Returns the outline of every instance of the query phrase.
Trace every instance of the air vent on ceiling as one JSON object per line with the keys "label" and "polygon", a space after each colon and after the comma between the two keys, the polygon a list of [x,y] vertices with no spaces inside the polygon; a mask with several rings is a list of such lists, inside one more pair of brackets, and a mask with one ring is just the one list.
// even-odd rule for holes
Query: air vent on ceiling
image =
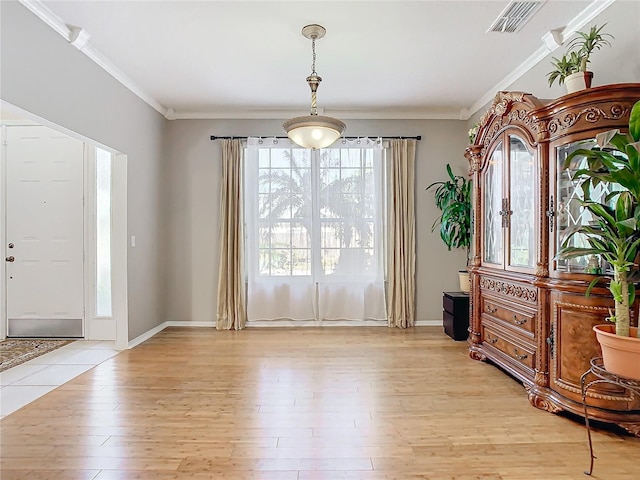
{"label": "air vent on ceiling", "polygon": [[511,1],[504,10],[493,23],[488,32],[513,33],[519,31],[528,20],[538,11],[545,1]]}

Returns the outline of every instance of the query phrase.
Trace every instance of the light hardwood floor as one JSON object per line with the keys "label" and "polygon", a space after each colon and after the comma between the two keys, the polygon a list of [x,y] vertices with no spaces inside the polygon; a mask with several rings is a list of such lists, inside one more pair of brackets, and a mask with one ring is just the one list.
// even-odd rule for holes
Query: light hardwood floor
{"label": "light hardwood floor", "polygon": [[[363,479],[554,480],[581,479],[589,461],[585,427],[578,421],[532,408],[521,385],[491,365],[469,360],[465,342],[454,342],[437,326],[403,330],[380,327],[347,328],[249,329],[239,332],[218,332],[212,329],[171,327],[135,348],[117,355],[0,421],[1,480],[27,479],[164,480],[174,479],[311,480]],[[640,479],[640,439],[601,429],[594,433],[595,479],[634,480]]]}

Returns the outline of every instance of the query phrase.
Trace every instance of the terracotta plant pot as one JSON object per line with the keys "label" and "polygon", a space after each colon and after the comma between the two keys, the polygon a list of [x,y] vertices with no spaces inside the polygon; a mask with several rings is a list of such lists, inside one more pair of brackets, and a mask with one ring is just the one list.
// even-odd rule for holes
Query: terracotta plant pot
{"label": "terracotta plant pot", "polygon": [[640,338],[637,338],[637,327],[631,327],[631,336],[627,337],[615,335],[615,325],[611,324],[595,325],[593,329],[596,333],[597,340],[600,344],[602,352],[604,366],[607,371],[628,378],[636,380],[640,380]]}
{"label": "terracotta plant pot", "polygon": [[571,93],[586,89],[591,87],[591,82],[593,77],[593,73],[588,71],[584,72],[580,71],[572,74],[566,77],[564,81],[566,88],[568,93]]}

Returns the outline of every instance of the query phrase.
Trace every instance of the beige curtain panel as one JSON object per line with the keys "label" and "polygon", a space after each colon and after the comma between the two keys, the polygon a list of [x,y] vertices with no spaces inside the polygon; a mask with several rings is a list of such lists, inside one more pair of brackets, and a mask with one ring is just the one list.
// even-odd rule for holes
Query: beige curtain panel
{"label": "beige curtain panel", "polygon": [[218,303],[216,328],[220,330],[243,329],[246,323],[246,308],[244,268],[243,170],[242,147],[241,140],[235,139],[222,139],[222,172],[220,222],[220,262],[218,280]]}
{"label": "beige curtain panel", "polygon": [[391,144],[391,159],[389,171],[389,196],[388,269],[387,312],[389,326],[404,328],[413,327],[415,322],[415,192],[414,180],[416,140],[412,139],[392,139]]}

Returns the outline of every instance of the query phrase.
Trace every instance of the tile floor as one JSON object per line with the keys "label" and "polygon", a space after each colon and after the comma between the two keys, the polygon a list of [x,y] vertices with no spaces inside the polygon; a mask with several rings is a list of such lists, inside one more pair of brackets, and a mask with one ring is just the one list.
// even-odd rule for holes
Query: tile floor
{"label": "tile floor", "polygon": [[113,341],[92,341],[78,340],[0,373],[0,418],[3,418],[97,365],[118,354]]}

